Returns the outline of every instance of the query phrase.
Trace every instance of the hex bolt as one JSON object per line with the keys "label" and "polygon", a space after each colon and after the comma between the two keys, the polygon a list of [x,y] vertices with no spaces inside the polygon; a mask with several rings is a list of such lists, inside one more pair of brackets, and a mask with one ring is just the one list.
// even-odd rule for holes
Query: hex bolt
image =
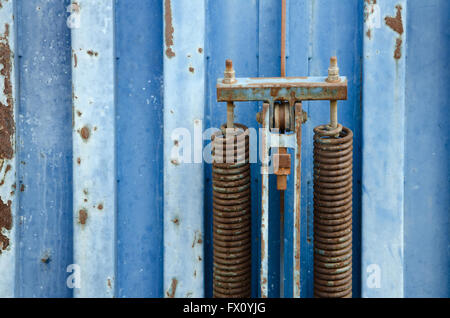
{"label": "hex bolt", "polygon": [[328,69],[328,75],[327,82],[338,82],[340,81],[339,74],[339,69],[337,65],[337,58],[338,57],[334,56],[330,58],[330,65]]}
{"label": "hex bolt", "polygon": [[236,82],[235,73],[234,68],[233,70],[232,60],[228,59],[226,61],[226,68],[224,73],[224,77],[222,82],[225,84],[232,84]]}

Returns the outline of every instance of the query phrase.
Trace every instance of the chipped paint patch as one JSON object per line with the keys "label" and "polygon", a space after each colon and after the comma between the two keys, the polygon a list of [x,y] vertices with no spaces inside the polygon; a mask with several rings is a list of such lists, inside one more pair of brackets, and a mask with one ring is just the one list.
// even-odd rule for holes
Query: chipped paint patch
{"label": "chipped paint patch", "polygon": [[80,132],[80,136],[81,136],[83,140],[87,141],[89,139],[90,135],[90,130],[87,126],[83,126],[85,127],[81,128]]}
{"label": "chipped paint patch", "polygon": [[364,7],[364,22],[366,29],[367,29],[365,33],[368,38],[371,39],[372,37],[374,27],[375,29],[380,28],[381,26],[380,10],[379,5],[378,5],[376,0],[365,0]]}
{"label": "chipped paint patch", "polygon": [[396,6],[397,11],[395,17],[386,16],[385,21],[386,25],[399,35],[397,39],[396,40],[394,53],[394,57],[397,61],[401,58],[402,54],[402,45],[403,41],[402,39],[402,35],[404,32],[403,22],[402,17],[402,8],[401,4]]}
{"label": "chipped paint patch", "polygon": [[397,9],[396,16],[394,17],[385,16],[385,22],[389,27],[400,35],[402,35],[404,31],[403,26],[402,15],[401,13],[402,9],[401,5],[397,5],[396,8]]}
{"label": "chipped paint patch", "polygon": [[173,38],[174,28],[172,22],[172,21],[171,0],[165,0],[164,4],[165,8],[165,13],[164,17],[165,21],[165,37],[166,51],[166,55],[169,59],[175,56],[175,54],[172,49],[172,47],[174,43]]}
{"label": "chipped paint patch", "polygon": [[79,222],[81,225],[85,225],[88,218],[88,214],[86,210],[87,209],[81,209],[79,212],[79,218],[78,216]]}
{"label": "chipped paint patch", "polygon": [[[2,186],[5,182],[6,176],[7,174],[11,169],[12,168],[10,164],[7,164],[7,165],[3,174],[3,176],[1,180],[0,181],[0,186]],[[0,166],[0,171],[2,170],[3,166],[3,161],[2,159]]]}
{"label": "chipped paint patch", "polygon": [[98,56],[98,52],[96,52],[92,50],[88,50],[87,52],[88,56],[89,54],[92,58],[93,56],[97,57]]}
{"label": "chipped paint patch", "polygon": [[6,235],[5,231],[10,231],[12,228],[12,220],[11,205],[12,203],[9,199],[6,205],[0,197],[0,255],[2,252],[2,250],[6,250],[10,244],[10,240],[9,239]]}
{"label": "chipped paint patch", "polygon": [[3,78],[3,93],[6,98],[6,104],[0,101],[0,159],[12,159],[14,155],[13,137],[15,128],[14,117],[12,87],[11,79],[12,67],[12,55],[9,42],[9,24],[5,24],[5,30],[3,35],[0,35],[0,63],[1,69],[0,73]]}
{"label": "chipped paint patch", "polygon": [[176,293],[177,283],[178,285],[178,281],[175,277],[174,279],[173,277],[171,285],[169,289],[166,293],[167,297],[172,298],[174,298]]}

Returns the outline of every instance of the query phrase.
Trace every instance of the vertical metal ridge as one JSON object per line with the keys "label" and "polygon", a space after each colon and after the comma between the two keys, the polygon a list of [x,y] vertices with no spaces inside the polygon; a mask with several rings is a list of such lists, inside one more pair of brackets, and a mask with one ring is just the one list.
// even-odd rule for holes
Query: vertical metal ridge
{"label": "vertical metal ridge", "polygon": [[16,297],[67,297],[72,295],[72,290],[66,286],[67,273],[65,268],[72,263],[72,158],[71,107],[70,30],[67,26],[65,12],[68,1],[48,1],[40,0],[31,2],[27,1],[16,1],[18,14],[15,18],[18,32],[17,45],[19,52],[17,63],[17,79],[18,113],[16,122],[17,128],[17,175],[16,194],[19,194],[18,219],[16,228],[18,241],[16,271]]}
{"label": "vertical metal ridge", "polygon": [[116,297],[161,297],[163,293],[163,209],[163,189],[162,185],[163,153],[162,136],[163,132],[162,81],[163,72],[162,31],[163,26],[162,11],[162,1],[134,1],[132,6],[129,1],[116,0],[116,12],[117,102],[116,112],[117,166],[117,283]]}
{"label": "vertical metal ridge", "polygon": [[363,150],[362,205],[362,297],[404,297],[404,249],[403,232],[404,220],[405,108],[405,57],[407,9],[407,0],[392,2],[391,0],[365,1],[364,23],[363,96]]}
{"label": "vertical metal ridge", "polygon": [[72,11],[78,12],[80,19],[79,27],[72,28],[73,126],[73,162],[74,184],[73,197],[74,263],[79,266],[81,287],[74,290],[74,297],[115,297],[116,245],[116,190],[115,115],[115,63],[114,40],[114,0],[106,0],[94,1],[80,0],[72,3]]}
{"label": "vertical metal ridge", "polygon": [[[204,252],[203,244],[204,216],[203,212],[204,198],[204,174],[202,152],[202,128],[204,115],[205,71],[205,62],[203,50],[205,42],[205,0],[180,0],[174,1],[164,0],[164,149],[164,297],[204,297]],[[187,160],[194,163],[185,163],[179,153],[189,147],[191,156]],[[185,131],[181,140],[177,132]],[[194,146],[197,141],[198,149]]]}
{"label": "vertical metal ridge", "polygon": [[[17,210],[16,171],[17,167],[16,144],[16,133],[17,129],[16,122],[17,106],[16,91],[16,28],[14,20],[14,14],[15,0],[2,3],[0,7],[0,65],[1,69],[0,74],[0,145],[0,273],[0,297],[15,297],[16,250],[17,242],[16,237],[17,215]],[[8,127],[4,124],[10,124],[13,126]]]}

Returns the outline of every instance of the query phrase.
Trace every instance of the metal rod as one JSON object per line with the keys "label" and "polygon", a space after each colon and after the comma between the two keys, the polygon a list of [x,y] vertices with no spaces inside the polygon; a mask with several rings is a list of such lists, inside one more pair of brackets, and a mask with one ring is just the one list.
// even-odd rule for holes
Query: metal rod
{"label": "metal rod", "polygon": [[294,217],[293,240],[293,298],[300,298],[300,293],[301,289],[300,282],[300,237],[301,215],[301,155],[302,133],[302,102],[295,103],[295,131],[297,144],[295,149],[294,172]]}
{"label": "metal rod", "polygon": [[281,77],[285,77],[286,75],[286,23],[286,0],[281,0]]}
{"label": "metal rod", "polygon": [[[283,189],[280,193],[280,297],[284,297],[284,232],[284,225],[285,217],[284,219],[285,205],[285,192]],[[281,77],[286,77],[286,0],[281,0],[281,59],[280,63]],[[277,182],[280,183],[286,184],[286,176],[277,176]],[[279,148],[278,152],[281,154],[286,154],[286,148]],[[281,179],[284,178],[284,180]]]}
{"label": "metal rod", "polygon": [[338,124],[337,105],[337,101],[335,100],[331,100],[330,103],[330,125],[332,129],[333,129],[337,128]]}
{"label": "metal rod", "polygon": [[232,102],[227,102],[227,128],[234,128],[234,103]]}

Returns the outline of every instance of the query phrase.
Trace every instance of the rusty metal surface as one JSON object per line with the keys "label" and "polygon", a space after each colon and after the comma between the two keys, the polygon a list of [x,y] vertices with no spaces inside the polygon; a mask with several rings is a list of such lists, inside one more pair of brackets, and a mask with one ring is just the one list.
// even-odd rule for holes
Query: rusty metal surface
{"label": "rusty metal surface", "polygon": [[221,297],[230,298],[251,296],[251,262],[252,258],[251,247],[251,179],[249,157],[249,134],[247,127],[234,123],[235,129],[227,129],[226,136],[220,131],[212,135],[213,166],[212,170],[213,188],[213,246],[214,250],[213,277],[213,297]]}
{"label": "rusty metal surface", "polygon": [[326,81],[327,77],[282,77],[278,78],[236,78],[236,82],[231,84],[224,84],[222,78],[217,79],[217,101],[262,101],[266,102],[282,100],[291,102],[292,105],[295,102],[310,100],[343,100],[347,99],[347,79],[344,77],[340,77],[340,82],[335,82],[331,83]]}
{"label": "rusty metal surface", "polygon": [[16,113],[15,80],[15,44],[16,30],[14,20],[13,0],[2,4],[0,8],[0,273],[0,297],[10,297],[14,296],[15,275],[16,265],[15,257],[16,243],[15,237],[17,216],[16,209],[17,205],[16,182]]}
{"label": "rusty metal surface", "polygon": [[327,125],[318,126],[314,130],[314,255],[314,296],[323,298],[352,297],[352,219],[353,133],[347,128],[343,127],[339,124],[337,128],[332,128]]}
{"label": "rusty metal surface", "polygon": [[[304,1],[286,1],[286,76],[299,74],[313,76],[322,75],[331,54],[339,57],[341,73],[348,76],[348,100],[339,105],[339,120],[354,132],[353,219],[353,296],[378,297],[448,297],[448,251],[448,217],[449,179],[447,174],[449,151],[447,127],[448,117],[448,0],[366,0],[362,1],[310,0]],[[196,244],[192,253],[193,233],[179,239],[190,218],[201,220],[200,205],[205,202],[204,212],[212,211],[211,164],[192,173],[204,186],[191,183],[187,196],[163,182],[163,157],[162,114],[181,109],[191,128],[191,112],[203,120],[203,128],[220,127],[226,115],[226,107],[217,107],[215,79],[222,76],[224,59],[232,58],[238,71],[236,76],[280,76],[280,0],[248,1],[236,0],[218,1],[190,0],[183,16],[187,27],[180,27],[178,1],[138,1],[116,1],[115,26],[96,33],[100,37],[115,37],[111,63],[118,66],[114,87],[119,96],[110,106],[122,110],[115,115],[117,171],[117,236],[110,242],[117,252],[115,269],[120,280],[114,282],[102,281],[101,289],[116,285],[115,297],[175,297],[188,295],[186,277],[206,280],[195,285],[199,295],[212,296],[212,271],[194,272],[190,264],[201,270],[212,268],[212,215],[205,215],[205,226],[200,225],[204,246]],[[77,165],[91,164],[89,159],[72,157],[72,139],[93,141],[100,132],[80,128],[80,134],[72,134],[72,67],[84,67],[78,52],[71,58],[71,31],[65,22],[74,13],[66,11],[70,0],[0,0],[0,33],[3,52],[11,50],[11,82],[15,125],[13,142],[7,129],[2,130],[0,152],[9,158],[13,147],[12,159],[3,159],[0,181],[2,239],[10,245],[0,253],[0,295],[22,297],[71,297],[74,291],[66,286],[67,266],[73,263],[73,227],[90,227],[93,214],[108,210],[82,209],[76,218],[72,213],[73,179]],[[301,237],[301,297],[313,297],[313,162],[311,154],[302,157]],[[271,179],[271,205],[266,211],[273,225],[267,247],[270,254],[267,271],[269,297],[279,297],[279,230],[275,184]],[[259,214],[261,178],[258,164],[251,164],[252,234],[252,297],[259,291],[259,226],[256,221]],[[313,154],[313,129],[328,116],[328,102],[302,103],[309,119],[303,126],[303,153]],[[163,221],[163,190],[173,190],[172,200],[189,203],[190,195],[198,196],[200,204],[181,205],[180,218],[173,220],[173,232],[164,230]],[[293,218],[286,213],[285,296],[292,295],[292,236]],[[235,119],[249,127],[258,127],[254,114],[261,109],[261,102],[235,103]],[[0,101],[4,111],[10,112],[4,76],[9,70],[0,64]],[[166,255],[162,237],[186,242],[177,253]],[[164,278],[163,267],[172,266],[186,270]],[[103,53],[90,46],[85,57],[100,59]],[[187,83],[198,80],[202,73],[204,78],[191,96]],[[169,77],[163,70],[163,54],[168,63],[176,64]],[[382,271],[380,286],[372,284],[377,267]],[[174,97],[163,102],[163,83]],[[107,257],[110,251],[91,255],[93,261]],[[293,194],[286,191],[286,207],[290,211]],[[105,74],[91,86],[103,85],[109,75]],[[94,33],[82,20],[80,32]],[[107,148],[102,144],[95,147],[96,157]],[[2,126],[12,118],[2,113]],[[5,40],[5,22],[9,24],[9,38]],[[93,115],[81,112],[87,123]],[[169,184],[186,184],[184,178]],[[151,73],[151,77],[140,77],[143,72]],[[196,18],[203,14],[205,24]],[[155,201],[162,203],[155,209]]]}

